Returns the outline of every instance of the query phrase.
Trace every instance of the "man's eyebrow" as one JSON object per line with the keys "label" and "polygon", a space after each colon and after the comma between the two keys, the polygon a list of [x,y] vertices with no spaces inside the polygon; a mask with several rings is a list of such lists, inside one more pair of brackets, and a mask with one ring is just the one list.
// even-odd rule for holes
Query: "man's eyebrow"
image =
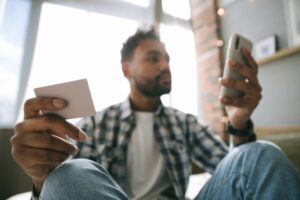
{"label": "man's eyebrow", "polygon": [[157,54],[155,55],[160,54],[161,54],[161,52],[156,50],[151,50],[145,53],[148,55],[148,54],[152,55],[150,54]]}
{"label": "man's eyebrow", "polygon": [[168,61],[169,59],[170,61],[170,57],[168,53],[164,54],[163,55],[160,51],[156,50],[151,50],[149,51],[145,54],[150,55],[161,55],[166,57]]}

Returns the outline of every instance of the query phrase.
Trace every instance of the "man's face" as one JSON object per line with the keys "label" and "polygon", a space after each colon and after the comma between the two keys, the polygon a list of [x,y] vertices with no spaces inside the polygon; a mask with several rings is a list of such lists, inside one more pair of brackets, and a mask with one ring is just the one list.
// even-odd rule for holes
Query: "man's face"
{"label": "man's face", "polygon": [[137,89],[141,93],[146,96],[151,97],[156,97],[170,92],[171,88],[171,75],[169,67],[169,56],[166,51],[165,46],[160,42],[154,39],[146,39],[139,42],[139,44],[135,50],[132,58],[129,62],[129,67],[130,75],[126,78],[128,78],[132,89]]}

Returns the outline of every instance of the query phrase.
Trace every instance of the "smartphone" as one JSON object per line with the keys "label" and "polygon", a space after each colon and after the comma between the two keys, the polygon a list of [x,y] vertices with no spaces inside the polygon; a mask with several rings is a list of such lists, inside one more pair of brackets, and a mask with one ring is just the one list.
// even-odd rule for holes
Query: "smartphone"
{"label": "smartphone", "polygon": [[[234,60],[238,63],[245,65],[247,66],[246,61],[241,53],[241,48],[245,48],[249,50],[250,53],[252,50],[252,46],[253,46],[251,41],[243,36],[237,33],[235,33],[230,36],[229,43],[227,51],[224,69],[223,76],[224,78],[238,80],[245,80],[245,78],[239,73],[230,69],[228,63],[230,59]],[[220,91],[220,96],[224,96],[239,97],[243,96],[243,92],[239,90],[234,89],[223,86],[221,86]]]}

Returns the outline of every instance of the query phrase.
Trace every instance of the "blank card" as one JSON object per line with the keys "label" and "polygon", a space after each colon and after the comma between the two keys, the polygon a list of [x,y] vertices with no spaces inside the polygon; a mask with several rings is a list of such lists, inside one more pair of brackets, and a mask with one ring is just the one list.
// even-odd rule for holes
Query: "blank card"
{"label": "blank card", "polygon": [[[68,104],[63,110],[57,111],[51,111],[51,112],[59,115],[66,119],[69,119],[90,116],[95,115],[96,113],[94,105],[88,84],[87,79],[82,79],[58,84],[41,87],[33,89],[37,97],[43,97],[60,98],[66,100]],[[50,113],[50,111],[44,111],[42,112]]]}

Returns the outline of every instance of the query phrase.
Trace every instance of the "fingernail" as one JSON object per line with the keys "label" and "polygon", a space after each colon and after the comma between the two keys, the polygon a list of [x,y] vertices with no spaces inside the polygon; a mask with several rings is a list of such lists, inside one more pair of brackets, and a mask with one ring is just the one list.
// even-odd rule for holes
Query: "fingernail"
{"label": "fingernail", "polygon": [[55,107],[59,108],[63,108],[65,105],[66,104],[65,101],[64,101],[60,99],[54,99],[52,102]]}
{"label": "fingernail", "polygon": [[226,97],[222,96],[218,96],[219,102],[220,100],[223,104],[224,101],[222,100]]}
{"label": "fingernail", "polygon": [[223,84],[226,84],[230,81],[227,79],[223,79],[221,80]]}
{"label": "fingernail", "polygon": [[234,60],[230,60],[229,63],[231,65],[236,65],[236,61]]}
{"label": "fingernail", "polygon": [[227,97],[223,96],[221,99],[222,102],[226,102],[227,101]]}

